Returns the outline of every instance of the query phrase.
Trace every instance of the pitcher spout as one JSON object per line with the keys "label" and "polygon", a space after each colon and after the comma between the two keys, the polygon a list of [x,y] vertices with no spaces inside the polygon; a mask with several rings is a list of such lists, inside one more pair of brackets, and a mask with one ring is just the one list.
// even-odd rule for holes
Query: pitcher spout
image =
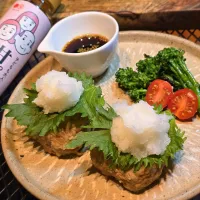
{"label": "pitcher spout", "polygon": [[49,38],[49,33],[43,40],[38,47],[38,49],[36,49],[40,52],[45,53],[52,55],[56,54],[56,52],[52,44],[53,44],[51,41],[50,36]]}

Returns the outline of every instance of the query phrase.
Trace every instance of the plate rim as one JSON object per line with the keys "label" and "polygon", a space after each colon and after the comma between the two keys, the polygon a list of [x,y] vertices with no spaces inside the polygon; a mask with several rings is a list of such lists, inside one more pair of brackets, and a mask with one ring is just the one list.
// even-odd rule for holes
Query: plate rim
{"label": "plate rim", "polygon": [[[6,130],[4,130],[6,125],[6,119],[5,115],[7,111],[5,110],[3,113],[1,127],[1,141],[3,153],[10,170],[19,183],[29,192],[36,197],[40,199],[47,199],[51,200],[60,199],[55,196],[51,195],[51,194],[39,189],[36,185],[32,183],[27,179],[25,175],[21,174],[19,170],[17,172],[16,170],[16,166],[12,164],[12,162],[7,152],[8,150],[6,147]],[[135,35],[141,35],[162,38],[180,43],[184,43],[185,46],[191,47],[195,49],[200,52],[200,45],[198,45],[193,42],[180,37],[164,33],[157,32],[151,31],[142,31],[138,30],[140,31],[123,31],[119,32],[119,39],[124,36]],[[13,102],[12,101],[13,97],[15,93],[19,90],[20,86],[21,85],[33,74],[39,69],[43,62],[47,61],[49,59],[55,59],[51,56],[48,56],[40,62],[35,65],[23,78],[18,84],[13,91],[7,103]],[[198,185],[190,190],[189,190],[183,194],[180,193],[176,196],[171,198],[179,200],[191,198],[200,193],[200,180]]]}

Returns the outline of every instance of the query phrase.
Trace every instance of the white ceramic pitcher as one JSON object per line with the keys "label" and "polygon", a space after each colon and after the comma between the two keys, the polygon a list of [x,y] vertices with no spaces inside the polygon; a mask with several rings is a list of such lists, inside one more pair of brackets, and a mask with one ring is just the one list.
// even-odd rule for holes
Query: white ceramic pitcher
{"label": "white ceramic pitcher", "polygon": [[[108,67],[116,51],[118,40],[118,35],[119,29],[118,24],[114,18],[107,14],[99,12],[94,12],[85,12],[73,15],[63,19],[54,25],[45,38],[38,47],[38,51],[46,53],[51,55],[57,59],[66,70],[73,72],[83,72],[94,77],[101,75]],[[107,38],[108,42],[102,46],[94,50],[86,52],[80,53],[69,53],[61,52],[66,43],[78,36],[84,35],[86,34],[96,34],[101,35]]]}

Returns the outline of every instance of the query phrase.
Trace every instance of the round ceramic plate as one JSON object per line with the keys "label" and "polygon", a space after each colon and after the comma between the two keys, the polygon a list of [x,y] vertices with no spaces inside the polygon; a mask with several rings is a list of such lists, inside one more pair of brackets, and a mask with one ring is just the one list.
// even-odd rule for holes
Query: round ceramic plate
{"label": "round ceramic plate", "polygon": [[[10,168],[15,176],[24,187],[39,199],[52,200],[120,200],[173,199],[187,199],[199,193],[200,191],[200,122],[197,118],[190,122],[183,123],[177,122],[181,129],[185,131],[187,138],[182,152],[177,153],[172,166],[160,180],[146,191],[140,194],[134,194],[124,189],[116,182],[103,176],[92,167],[88,151],[83,156],[71,159],[60,159],[45,153],[39,146],[37,146],[25,136],[21,129],[17,127],[13,120],[8,118],[3,117],[1,133],[2,144],[5,157]],[[121,32],[119,39],[119,50],[107,72],[96,81],[102,88],[106,101],[111,104],[117,100],[118,96],[113,90],[114,75],[119,67],[131,67],[135,68],[135,63],[143,58],[143,53],[154,55],[163,48],[171,46],[184,49],[188,67],[198,81],[200,81],[200,47],[188,41],[169,35],[152,32],[135,31],[131,32]],[[24,96],[22,88],[26,87],[30,87],[31,83],[36,81],[36,79],[51,69],[62,70],[62,68],[52,57],[48,57],[29,72],[17,87],[10,98],[9,103],[18,103],[22,102]]]}

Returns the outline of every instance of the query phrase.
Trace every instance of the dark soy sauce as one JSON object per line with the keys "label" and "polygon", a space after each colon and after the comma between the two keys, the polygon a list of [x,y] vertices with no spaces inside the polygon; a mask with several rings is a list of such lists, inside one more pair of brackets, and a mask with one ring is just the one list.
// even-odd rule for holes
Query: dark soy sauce
{"label": "dark soy sauce", "polygon": [[98,48],[102,46],[108,42],[108,39],[105,37],[100,35],[94,34],[86,34],[88,35],[83,35],[75,38],[66,44],[63,49],[63,52],[70,53],[81,53],[90,51]]}

